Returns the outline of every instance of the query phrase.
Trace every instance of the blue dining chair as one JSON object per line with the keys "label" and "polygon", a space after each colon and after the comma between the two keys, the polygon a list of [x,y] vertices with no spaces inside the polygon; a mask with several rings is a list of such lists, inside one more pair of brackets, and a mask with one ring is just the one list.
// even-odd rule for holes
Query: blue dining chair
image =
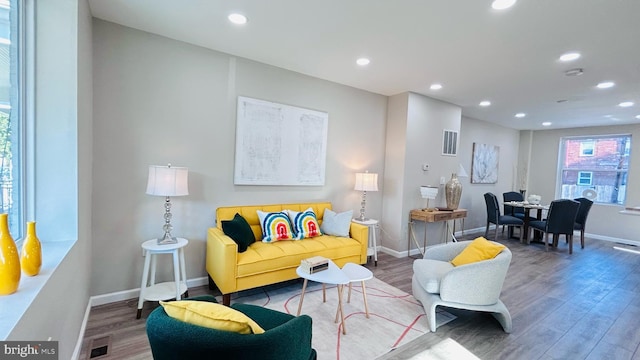
{"label": "blue dining chair", "polygon": [[593,203],[593,201],[587,198],[581,197],[573,200],[580,202],[580,206],[577,214],[574,226],[574,230],[579,230],[580,234],[581,248],[584,249],[584,241],[585,227],[588,214]]}
{"label": "blue dining chair", "polygon": [[[525,217],[528,216],[528,212],[525,212],[525,209],[521,207],[514,207],[507,204],[510,202],[524,202],[524,196],[521,192],[511,191],[509,192],[503,192],[503,201],[504,215],[510,215],[520,219],[525,220]],[[538,220],[534,217],[529,216],[529,221],[533,221]],[[504,225],[502,230],[504,234]],[[511,236],[511,234],[508,235]]]}
{"label": "blue dining chair", "polygon": [[489,192],[484,194],[487,212],[487,221],[485,233],[485,237],[487,238],[490,224],[496,224],[495,235],[494,241],[498,236],[498,229],[500,225],[511,227],[520,227],[520,242],[523,238],[524,220],[508,215],[501,215],[499,206],[497,198],[495,194]]}
{"label": "blue dining chair", "polygon": [[569,244],[569,254],[572,254],[573,244],[573,232],[578,210],[580,206],[580,202],[568,199],[561,199],[552,201],[549,208],[546,220],[537,220],[529,222],[529,227],[536,231],[543,232],[545,235],[544,244],[545,242],[545,250],[548,251],[548,243],[549,234],[553,234],[553,246],[557,248],[559,235],[564,235]]}

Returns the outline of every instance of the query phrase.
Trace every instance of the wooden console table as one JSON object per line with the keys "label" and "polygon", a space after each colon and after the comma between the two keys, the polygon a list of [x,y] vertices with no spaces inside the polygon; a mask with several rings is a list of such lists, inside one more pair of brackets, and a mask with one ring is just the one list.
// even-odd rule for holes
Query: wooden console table
{"label": "wooden console table", "polygon": [[[409,227],[408,232],[408,253],[410,256],[411,244],[411,239],[413,241],[422,255],[424,255],[427,243],[427,223],[442,222],[442,221],[446,222],[447,240],[448,238],[448,234],[450,233],[454,241],[457,241],[454,234],[455,232],[455,220],[459,219],[462,220],[462,231],[464,231],[464,219],[467,215],[467,209],[458,209],[451,211],[429,211],[421,209],[415,209],[410,211]],[[413,227],[414,221],[420,221],[425,223],[425,225],[422,250],[420,247],[415,237],[415,233]],[[449,221],[453,219],[453,230],[449,226]]]}

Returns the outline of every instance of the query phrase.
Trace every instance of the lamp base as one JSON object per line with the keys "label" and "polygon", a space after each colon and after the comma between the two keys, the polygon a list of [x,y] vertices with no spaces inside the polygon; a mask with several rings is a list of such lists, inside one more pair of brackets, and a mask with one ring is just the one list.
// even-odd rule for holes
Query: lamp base
{"label": "lamp base", "polygon": [[163,245],[174,244],[178,243],[177,239],[176,237],[172,237],[171,234],[167,233],[165,233],[164,237],[158,238],[157,240],[157,244],[159,245]]}

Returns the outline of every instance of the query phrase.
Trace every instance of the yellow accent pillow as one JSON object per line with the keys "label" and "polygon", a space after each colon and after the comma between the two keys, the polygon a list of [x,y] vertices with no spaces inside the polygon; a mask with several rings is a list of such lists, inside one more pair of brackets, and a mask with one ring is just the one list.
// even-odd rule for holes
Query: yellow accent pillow
{"label": "yellow accent pillow", "polygon": [[497,256],[505,247],[504,245],[492,243],[483,237],[479,237],[474,240],[459,254],[450,262],[455,266],[458,266],[491,259]]}
{"label": "yellow accent pillow", "polygon": [[180,301],[165,302],[161,301],[159,302],[170,317],[192,324],[219,330],[236,332],[242,334],[261,334],[265,332],[257,323],[241,312],[226,306],[211,302],[182,300]]}

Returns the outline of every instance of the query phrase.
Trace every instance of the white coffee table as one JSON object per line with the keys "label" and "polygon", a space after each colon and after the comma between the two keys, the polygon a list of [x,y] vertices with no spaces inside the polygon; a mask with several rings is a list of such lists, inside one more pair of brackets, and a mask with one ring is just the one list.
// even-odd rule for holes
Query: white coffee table
{"label": "white coffee table", "polygon": [[353,282],[361,282],[362,292],[364,301],[366,317],[369,318],[368,304],[366,294],[365,281],[373,278],[372,272],[366,268],[360,265],[353,263],[348,263],[343,266],[342,270],[349,279],[350,280],[349,285],[348,299],[347,302],[350,303],[352,287]]}
{"label": "white coffee table", "polygon": [[[302,306],[307,284],[309,280],[322,283],[323,289],[323,302],[326,302],[326,298],[325,285],[328,284],[337,285],[338,295],[338,314],[341,322],[343,334],[346,334],[346,330],[344,320],[344,315],[342,307],[342,299],[343,285],[349,284],[351,280],[332,260],[329,260],[329,265],[328,269],[313,274],[305,273],[300,265],[296,270],[297,275],[304,279],[303,286],[300,298],[297,314],[299,316],[301,312]],[[336,322],[338,322],[338,316],[336,316]]]}

